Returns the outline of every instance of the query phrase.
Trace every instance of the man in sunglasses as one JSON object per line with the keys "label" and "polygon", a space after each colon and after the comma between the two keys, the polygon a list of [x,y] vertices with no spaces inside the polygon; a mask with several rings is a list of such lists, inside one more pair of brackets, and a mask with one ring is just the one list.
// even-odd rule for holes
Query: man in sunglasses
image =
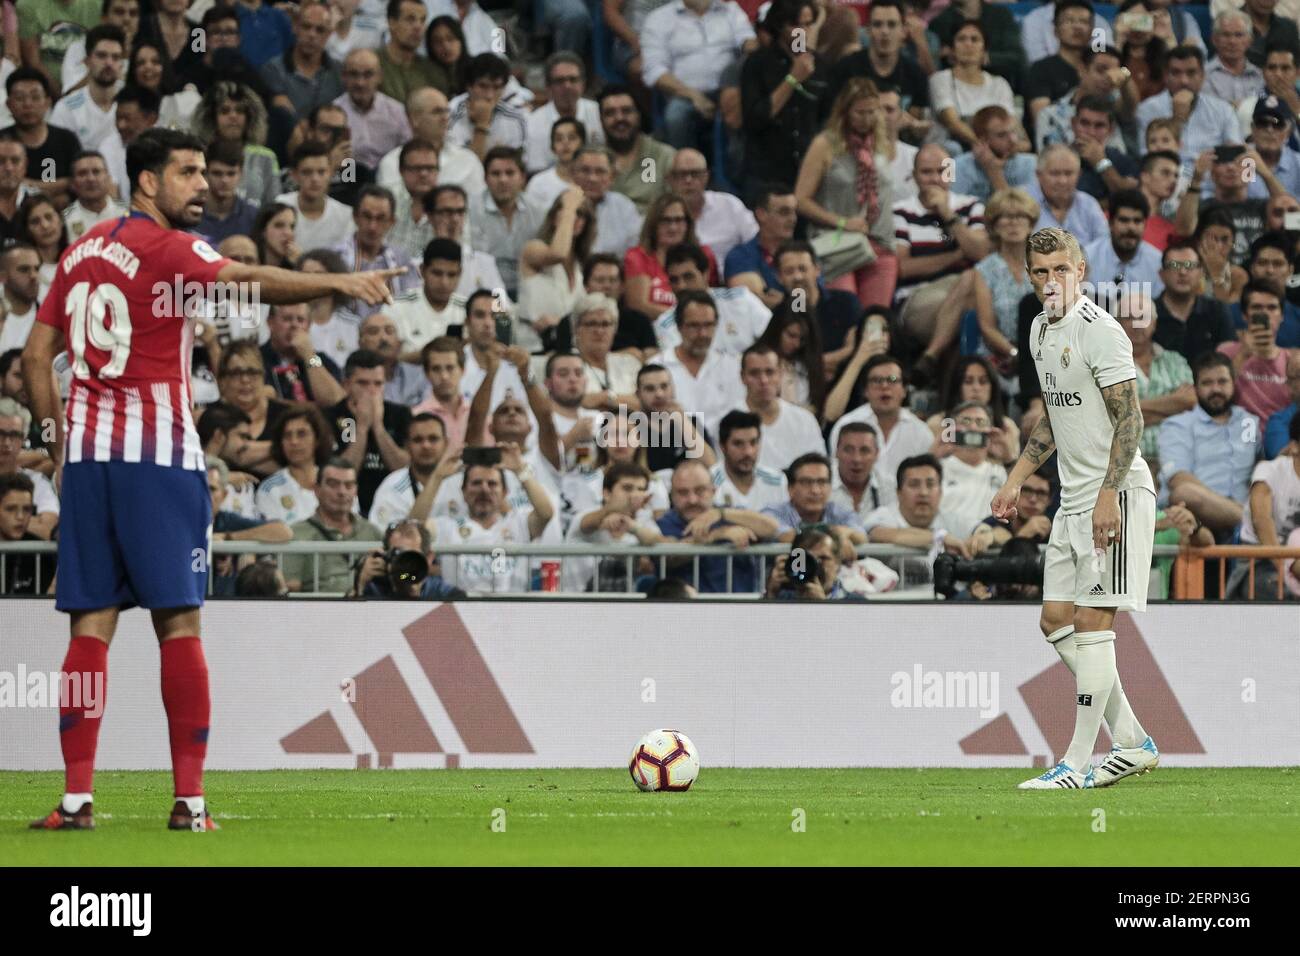
{"label": "man in sunglasses", "polygon": [[[1294,195],[1300,192],[1300,153],[1286,145],[1295,125],[1294,115],[1286,102],[1278,97],[1270,95],[1259,99],[1254,107],[1250,140],[1259,156],[1288,193]],[[1270,194],[1264,176],[1255,176],[1247,184],[1247,199],[1268,199]]]}

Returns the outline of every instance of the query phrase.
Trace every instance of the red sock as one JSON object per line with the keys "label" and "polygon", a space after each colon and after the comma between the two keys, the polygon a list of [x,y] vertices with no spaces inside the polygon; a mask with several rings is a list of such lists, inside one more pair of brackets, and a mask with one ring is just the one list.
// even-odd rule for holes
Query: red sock
{"label": "red sock", "polygon": [[209,730],[210,702],[207,667],[200,639],[196,636],[169,639],[161,643],[161,679],[163,701],[168,720],[176,797],[199,796],[203,795],[202,780]]}
{"label": "red sock", "polygon": [[98,638],[87,636],[75,636],[71,639],[61,673],[78,676],[75,683],[70,682],[67,702],[60,700],[60,740],[65,766],[65,793],[92,793],[94,762],[106,691],[106,681],[108,645]]}

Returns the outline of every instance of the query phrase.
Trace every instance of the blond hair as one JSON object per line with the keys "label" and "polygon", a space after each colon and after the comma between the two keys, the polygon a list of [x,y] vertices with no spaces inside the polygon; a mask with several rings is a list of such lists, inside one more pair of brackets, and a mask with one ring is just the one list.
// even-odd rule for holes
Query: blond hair
{"label": "blond hair", "polygon": [[1001,217],[1013,214],[1023,214],[1029,217],[1031,225],[1037,221],[1041,213],[1040,206],[1027,191],[1017,188],[1010,188],[997,191],[985,205],[984,219],[987,231],[995,240],[1000,241],[996,221]]}
{"label": "blond hair", "polygon": [[848,135],[848,114],[854,103],[863,99],[879,99],[879,90],[869,78],[859,76],[849,79],[834,102],[824,129],[833,156],[846,152]]}
{"label": "blond hair", "polygon": [[1049,255],[1063,250],[1067,253],[1072,264],[1077,264],[1083,261],[1083,252],[1078,240],[1070,233],[1055,226],[1039,230],[1031,235],[1026,243],[1026,266],[1032,254]]}

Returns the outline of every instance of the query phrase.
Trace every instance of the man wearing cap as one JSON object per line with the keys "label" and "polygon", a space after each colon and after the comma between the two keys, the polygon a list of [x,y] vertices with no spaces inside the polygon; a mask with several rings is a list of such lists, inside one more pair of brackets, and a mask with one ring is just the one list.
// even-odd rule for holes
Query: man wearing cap
{"label": "man wearing cap", "polygon": [[[1295,195],[1300,191],[1300,154],[1286,144],[1294,128],[1294,115],[1285,101],[1273,95],[1258,98],[1253,114],[1250,140],[1261,157],[1283,186],[1288,194]],[[1247,199],[1267,199],[1270,194],[1262,177],[1256,176],[1248,182]]]}

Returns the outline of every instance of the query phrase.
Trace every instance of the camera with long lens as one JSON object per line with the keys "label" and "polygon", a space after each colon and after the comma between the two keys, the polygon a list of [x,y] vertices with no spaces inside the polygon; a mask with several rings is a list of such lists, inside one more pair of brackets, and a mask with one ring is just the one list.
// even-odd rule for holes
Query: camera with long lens
{"label": "camera with long lens", "polygon": [[1042,586],[1044,571],[1044,554],[1035,546],[1034,553],[987,555],[968,560],[961,559],[954,555],[946,553],[936,557],[933,570],[935,592],[950,600],[957,593],[957,582],[978,581],[987,585],[1021,585]]}
{"label": "camera with long lens", "polygon": [[428,558],[421,551],[406,549],[390,549],[385,555],[386,576],[395,595],[400,596],[417,593],[430,573]]}
{"label": "camera with long lens", "polygon": [[821,581],[821,568],[819,560],[806,548],[797,548],[792,550],[787,560],[785,572],[791,586],[797,589],[805,589],[811,581]]}

